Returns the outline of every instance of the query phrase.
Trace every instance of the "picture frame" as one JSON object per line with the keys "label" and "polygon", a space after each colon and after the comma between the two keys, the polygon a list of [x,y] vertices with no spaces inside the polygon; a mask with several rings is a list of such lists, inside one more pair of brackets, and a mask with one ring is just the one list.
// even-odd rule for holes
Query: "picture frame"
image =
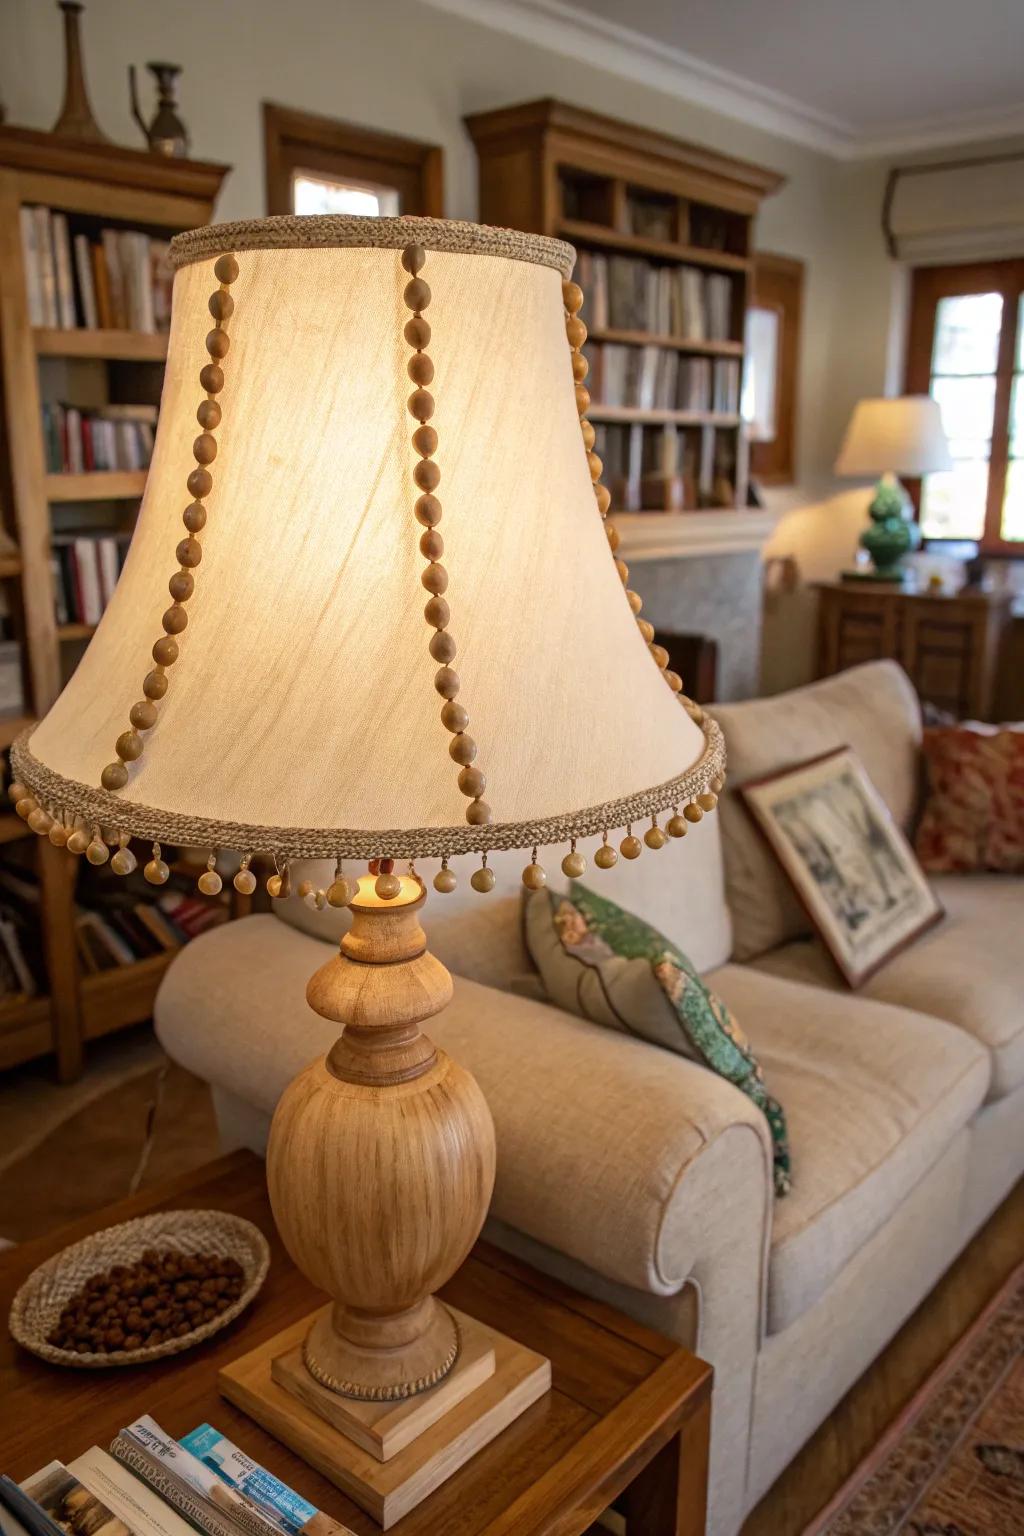
{"label": "picture frame", "polygon": [[843,746],[739,787],[743,802],[768,843],[845,981],[854,989],[941,919],[944,910],[922,871],[911,848],[852,748]]}

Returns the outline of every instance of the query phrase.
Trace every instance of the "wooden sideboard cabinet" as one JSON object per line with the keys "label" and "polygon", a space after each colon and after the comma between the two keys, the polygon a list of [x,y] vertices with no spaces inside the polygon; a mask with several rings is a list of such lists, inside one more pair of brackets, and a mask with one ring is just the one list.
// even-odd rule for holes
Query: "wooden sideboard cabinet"
{"label": "wooden sideboard cabinet", "polygon": [[862,662],[884,658],[896,659],[909,674],[922,701],[959,718],[991,719],[994,712],[999,661],[1012,616],[1010,594],[966,593],[954,595],[910,591],[881,584],[836,582],[819,584],[818,676],[828,676]]}

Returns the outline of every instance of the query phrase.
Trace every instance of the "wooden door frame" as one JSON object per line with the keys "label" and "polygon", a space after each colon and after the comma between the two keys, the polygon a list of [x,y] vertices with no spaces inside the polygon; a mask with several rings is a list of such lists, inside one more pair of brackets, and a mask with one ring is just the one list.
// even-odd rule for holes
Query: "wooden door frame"
{"label": "wooden door frame", "polygon": [[439,218],[444,216],[443,174],[443,152],[442,147],[265,101],[262,106],[267,213],[272,214],[291,214],[291,177],[300,162],[312,169],[328,170],[335,163],[337,174],[345,175],[346,162],[355,159],[379,166],[380,181],[385,184],[397,171],[405,181],[412,175],[418,187],[415,206],[402,211]]}
{"label": "wooden door frame", "polygon": [[[779,349],[776,362],[776,435],[770,442],[749,444],[751,478],[765,485],[789,485],[796,480],[796,446],[803,295],[806,263],[799,259],[775,253],[754,251],[749,306],[773,310],[779,317]],[[750,365],[749,354],[745,359],[746,366]]]}
{"label": "wooden door frame", "polygon": [[[983,532],[977,542],[982,555],[1021,558],[1022,544],[1001,538],[1002,504],[1008,465],[1011,391],[1018,342],[1019,300],[1024,288],[1024,261],[1020,258],[961,262],[912,268],[905,371],[906,394],[929,394],[935,323],[939,299],[951,295],[999,291],[1004,302],[995,380],[995,400],[987,496]],[[908,479],[906,483],[918,516],[920,512],[920,479]]]}

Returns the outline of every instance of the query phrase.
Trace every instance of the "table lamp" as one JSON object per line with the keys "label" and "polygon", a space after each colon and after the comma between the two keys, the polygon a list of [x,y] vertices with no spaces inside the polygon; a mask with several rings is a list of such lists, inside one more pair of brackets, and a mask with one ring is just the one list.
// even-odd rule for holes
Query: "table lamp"
{"label": "table lamp", "polygon": [[[433,1294],[469,1254],[486,1214],[496,1168],[493,1124],[478,1085],[418,1027],[451,998],[450,975],[428,951],[419,917],[427,893],[413,860],[441,859],[432,886],[443,896],[463,877],[487,901],[492,850],[525,849],[524,886],[543,887],[552,857],[571,878],[587,868],[578,840],[599,837],[594,865],[653,855],[714,807],[725,767],[720,731],[685,695],[627,582],[593,444],[573,248],[555,240],[456,222],[411,218],[286,217],[203,228],[173,241],[173,313],[158,433],[140,515],[120,583],[76,672],[49,713],[12,748],[16,808],[37,833],[123,875],[136,867],[135,839],[153,885],[169,878],[163,845],[209,848],[200,890],[219,892],[218,849],[241,854],[235,887],[252,892],[256,852],[272,857],[271,896],[351,908],[351,927],[307,989],[309,1005],[342,1028],[335,1046],[287,1087],[273,1120],[266,1167],[275,1221],[294,1263],[332,1299],[307,1325],[226,1371],[222,1389],[387,1523],[446,1475],[548,1387],[546,1362],[444,1306]],[[292,862],[329,856],[338,862],[329,890],[293,890]]]}
{"label": "table lamp", "polygon": [[836,474],[848,477],[880,476],[868,511],[871,522],[858,541],[872,559],[872,568],[844,572],[844,579],[901,582],[906,578],[903,557],[921,544],[919,526],[911,521],[912,503],[897,476],[917,477],[953,468],[938,403],[928,396],[905,396],[896,398],[873,398],[861,400],[854,409],[834,467]]}

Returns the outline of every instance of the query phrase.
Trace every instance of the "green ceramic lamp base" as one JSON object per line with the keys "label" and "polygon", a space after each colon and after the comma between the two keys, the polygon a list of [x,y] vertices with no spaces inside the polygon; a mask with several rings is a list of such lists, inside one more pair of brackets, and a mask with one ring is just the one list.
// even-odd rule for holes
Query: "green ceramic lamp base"
{"label": "green ceramic lamp base", "polygon": [[860,537],[859,543],[871,557],[872,569],[850,573],[852,578],[889,583],[904,583],[907,574],[902,564],[904,555],[919,547],[921,540],[919,528],[910,519],[912,504],[903,487],[893,474],[887,473],[879,481],[869,508],[870,524]]}

